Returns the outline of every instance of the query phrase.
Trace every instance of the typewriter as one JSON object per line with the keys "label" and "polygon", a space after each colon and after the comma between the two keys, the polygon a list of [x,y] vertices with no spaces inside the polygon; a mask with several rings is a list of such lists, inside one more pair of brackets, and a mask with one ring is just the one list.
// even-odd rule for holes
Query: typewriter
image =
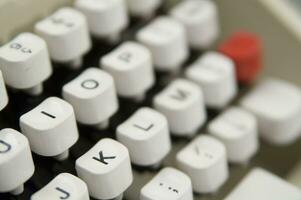
{"label": "typewriter", "polygon": [[301,159],[301,89],[290,80],[261,74],[264,68],[265,52],[263,37],[252,30],[238,29],[225,37],[221,38],[223,30],[220,2],[211,0],[73,0],[54,0],[50,1],[26,0],[0,0],[0,20],[5,28],[0,29],[0,200],[122,200],[301,200],[301,190],[297,183],[301,179],[299,167]]}

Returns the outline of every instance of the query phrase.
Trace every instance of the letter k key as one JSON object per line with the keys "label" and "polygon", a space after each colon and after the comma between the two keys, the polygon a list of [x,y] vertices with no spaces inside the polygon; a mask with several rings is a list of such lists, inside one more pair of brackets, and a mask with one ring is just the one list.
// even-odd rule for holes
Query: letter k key
{"label": "letter k key", "polygon": [[106,160],[110,159],[114,159],[117,157],[115,156],[110,156],[106,157],[103,155],[103,151],[100,151],[99,153],[99,157],[93,157],[93,159],[102,163],[106,165],[110,163],[106,162]]}

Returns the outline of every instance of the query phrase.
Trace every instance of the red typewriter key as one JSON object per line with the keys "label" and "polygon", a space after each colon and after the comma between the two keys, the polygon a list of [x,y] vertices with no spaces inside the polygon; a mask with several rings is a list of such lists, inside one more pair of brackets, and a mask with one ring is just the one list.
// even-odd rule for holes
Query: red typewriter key
{"label": "red typewriter key", "polygon": [[244,32],[236,32],[229,38],[222,43],[219,47],[219,51],[232,58],[235,63],[236,67],[236,73],[238,81],[243,84],[248,84],[252,82],[256,77],[261,70],[262,66],[262,43],[260,38],[256,35],[252,33]]}

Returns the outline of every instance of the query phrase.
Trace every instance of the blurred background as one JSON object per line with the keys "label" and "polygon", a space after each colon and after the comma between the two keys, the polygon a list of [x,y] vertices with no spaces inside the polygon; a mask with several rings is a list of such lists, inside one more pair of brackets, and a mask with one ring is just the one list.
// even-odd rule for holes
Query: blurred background
{"label": "blurred background", "polygon": [[[219,8],[222,34],[220,41],[227,37],[233,32],[239,30],[246,30],[257,33],[262,37],[264,45],[265,62],[263,76],[271,76],[285,79],[301,85],[301,79],[299,74],[301,59],[301,0],[215,0]],[[46,16],[59,7],[72,4],[73,0],[0,0],[0,45],[21,31],[28,30],[34,22]],[[166,7],[170,7],[179,0],[166,0]]]}

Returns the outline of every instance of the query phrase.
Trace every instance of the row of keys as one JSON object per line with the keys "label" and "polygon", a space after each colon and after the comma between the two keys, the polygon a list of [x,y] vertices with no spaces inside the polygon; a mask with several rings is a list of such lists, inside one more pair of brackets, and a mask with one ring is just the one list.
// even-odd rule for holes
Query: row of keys
{"label": "row of keys", "polygon": [[[85,1],[79,0],[75,2],[75,6],[80,12],[70,8],[63,8],[47,18],[37,23],[35,27],[35,32],[45,40],[48,46],[51,58],[57,62],[70,63],[75,66],[80,66],[81,57],[88,52],[91,47],[91,43],[88,32],[99,37],[116,37],[127,26],[128,20],[125,4],[124,0],[104,1],[97,1],[93,0]],[[192,40],[191,44],[203,43],[202,41],[195,43],[200,38],[209,44],[208,45],[202,44],[199,46],[208,46],[217,38],[218,32],[218,27],[216,11],[216,7],[213,2],[209,1],[198,0],[196,1],[188,1],[182,5],[180,4],[172,10],[172,15],[177,21],[170,19],[163,19],[156,21],[145,30],[138,34],[138,38],[150,48],[154,50],[156,56],[154,56],[155,64],[162,68],[167,68],[180,65],[187,57],[186,28],[188,33],[188,37]],[[151,7],[155,8],[159,5],[160,1],[150,1],[149,5],[129,1],[130,9],[135,9],[133,5],[139,6]],[[162,53],[171,52],[175,54],[169,55],[170,59],[165,58],[161,54],[161,46],[170,48],[164,50]],[[198,15],[200,10],[204,12],[206,14]],[[159,31],[158,38],[153,32]],[[172,57],[179,60],[172,61]],[[214,39],[205,39],[209,36]],[[208,29],[211,25],[215,28]],[[191,25],[191,21],[197,23]],[[157,44],[157,40],[163,40]]]}
{"label": "row of keys", "polygon": [[[149,51],[141,45],[133,42],[128,42],[101,59],[101,66],[112,75],[117,85],[117,93],[122,96],[143,96],[146,91],[151,87],[154,82],[154,78]],[[204,92],[205,103],[209,106],[216,107],[223,107],[228,104],[237,92],[232,61],[220,54],[214,53],[207,53],[188,69],[186,73],[188,78],[197,83]],[[205,120],[205,115],[202,107],[202,103],[197,107],[200,112],[195,112],[196,116],[193,121],[188,117],[183,119],[189,119],[188,128],[183,126],[179,127],[177,120],[182,121],[181,117],[175,118],[177,113],[181,115],[185,112],[173,112],[173,108],[169,108],[172,104],[164,106],[161,104],[165,104],[164,95],[159,95],[154,101],[155,107],[167,116],[172,132],[176,134],[191,133],[201,126]],[[14,48],[13,52],[3,51],[13,58],[16,58],[15,51],[26,52],[30,54],[33,50],[28,51],[27,47],[21,47],[33,40],[39,40],[42,45],[35,48],[42,48],[43,41],[31,34],[23,34],[16,39],[25,42],[20,46],[13,42],[11,45],[7,45],[7,48]],[[43,77],[39,77],[34,79],[29,77],[31,70],[27,71],[27,65],[22,67],[24,74],[29,73],[28,76],[22,76],[17,79],[8,79],[10,84],[19,84],[22,78],[22,88],[27,80],[31,82],[26,84],[32,85],[44,79],[51,73],[51,67],[44,65],[44,71],[39,68],[43,73]],[[85,113],[76,115],[82,115],[77,118],[85,118],[87,113],[83,111],[82,104],[76,106],[80,101],[75,99],[77,95],[86,95],[81,92],[73,91],[71,83],[71,90],[67,85],[64,89],[64,95],[71,103],[75,108],[77,113]],[[93,115],[89,121],[79,120],[86,124],[98,124],[106,121],[117,109],[117,103],[112,103],[110,108],[107,103],[102,104],[108,109],[107,113],[99,115],[97,119]],[[177,101],[186,98],[187,92],[200,96],[197,87],[190,87],[196,89],[184,89],[175,86],[178,90],[174,96]],[[91,75],[85,75],[84,79],[90,80],[81,84],[81,89],[86,89],[92,85],[94,90],[99,84],[99,80],[95,81]],[[276,93],[281,93],[281,90],[288,90],[287,93],[293,93],[293,99],[297,99],[299,95],[297,89],[292,90],[289,85],[282,87],[280,83],[275,85],[280,90]],[[117,102],[114,90],[113,80],[107,87],[112,92],[109,95],[110,101]],[[13,76],[14,68],[6,68],[5,66],[4,70],[9,77]],[[292,132],[296,136],[287,140],[292,141],[298,136],[298,125]],[[191,102],[182,109],[190,112],[188,106],[197,106]],[[125,66],[127,63],[128,71],[120,69],[120,65]],[[7,101],[7,97],[3,94],[3,106]],[[294,101],[292,105],[299,107],[299,101]],[[129,87],[123,87],[127,83],[132,83]],[[41,51],[40,55],[46,55],[45,51]],[[161,93],[168,93],[168,88]],[[33,58],[30,57],[29,61],[33,62]],[[202,97],[195,97],[197,98],[202,100]],[[187,86],[182,86],[185,88],[190,88]],[[255,102],[256,106],[261,106]],[[145,84],[136,84],[140,82]],[[188,85],[194,85],[190,83]],[[198,102],[198,100],[193,101]]]}
{"label": "row of keys", "polygon": [[[30,93],[36,95],[40,94],[43,90],[43,82],[51,76],[52,72],[51,64],[49,58],[57,62],[66,63],[74,67],[81,66],[82,56],[86,54],[91,48],[91,43],[88,26],[89,22],[89,18],[87,13],[83,13],[71,8],[62,8],[47,18],[39,22],[35,26],[35,31],[39,36],[28,33],[21,34],[0,49],[0,58],[1,68],[6,84],[13,88],[25,90]],[[143,52],[142,47],[136,47],[128,45],[119,49],[116,53],[125,50],[136,53],[142,53],[136,56],[142,57],[147,64],[149,71],[152,65],[158,70],[165,71],[177,71],[189,55],[187,36],[188,29],[193,29],[195,35],[201,35],[197,38],[204,38],[199,29],[206,30],[205,23],[200,23],[209,16],[198,16],[196,10],[208,10],[208,15],[214,13],[214,5],[211,1],[195,0],[191,0],[178,5],[174,10],[170,17],[159,17],[138,32],[136,39],[148,49]],[[258,70],[252,71],[255,62],[256,64],[256,70],[260,65],[260,55],[259,45],[255,48],[257,39],[254,36],[252,42],[243,42],[251,39],[240,37],[241,42],[230,42],[223,45],[222,52],[230,56],[236,62],[237,72],[245,74],[253,71],[252,80]],[[104,16],[114,14],[106,10],[123,3],[120,1],[109,2],[103,1],[78,1],[77,6],[89,10],[91,15],[96,15],[100,18],[107,20],[112,18]],[[118,84],[121,75],[111,68],[112,57],[110,56],[101,60],[102,66],[116,76],[119,76],[117,83],[117,88],[120,94],[124,96],[137,96],[138,91],[123,92],[120,88],[122,84]],[[243,49],[247,56],[241,58],[231,54],[231,50],[235,49],[236,45],[239,50],[244,45],[238,45],[241,43],[250,44]],[[141,86],[140,91],[152,85],[153,77],[147,76],[144,86]],[[195,26],[204,26],[204,27],[194,30],[186,18],[198,22]],[[201,82],[190,74],[194,72],[193,68],[190,72],[187,72],[188,76],[197,81]],[[231,92],[234,93],[236,89],[231,89],[225,97],[231,99]],[[250,57],[259,60],[246,64],[245,60],[250,60]],[[91,10],[93,4],[99,4],[99,8],[95,10]],[[124,61],[129,60],[128,51],[123,56]],[[152,57],[153,63],[149,63],[149,57]],[[190,17],[188,10],[195,14]],[[140,65],[138,63],[134,63],[136,67]],[[239,68],[246,68],[246,72],[241,69]],[[109,23],[96,23],[102,25]],[[130,78],[128,74],[126,81]],[[243,67],[238,67],[238,65],[243,65]],[[207,102],[209,97],[205,97]],[[143,90],[140,95],[143,96]],[[210,101],[208,105],[213,104]],[[227,62],[225,58],[223,62]],[[139,84],[132,83],[138,86]]]}
{"label": "row of keys", "polygon": [[[226,198],[226,200],[235,200],[250,199],[251,195],[252,200],[264,198],[270,200],[281,200],[285,198],[288,198],[292,200],[298,200],[301,196],[301,191],[278,177],[262,169],[256,168],[251,171],[243,180]],[[165,199],[182,200],[193,200],[192,186],[190,178],[179,170],[169,167],[163,169],[142,188],[140,194],[140,199],[143,200],[150,200],[148,199],[157,200]],[[88,200],[89,198],[86,184],[78,178],[68,173],[61,173],[42,189],[36,193],[30,198],[33,200],[63,199],[84,200]],[[267,185],[272,186],[267,189],[265,186]],[[273,192],[268,189],[270,188],[274,191]]]}
{"label": "row of keys", "polygon": [[[101,63],[103,67],[109,74],[96,68],[91,68],[86,70],[75,79],[63,87],[63,97],[74,106],[75,111],[78,121],[84,124],[96,125],[104,122],[115,113],[118,108],[117,96],[115,92],[114,83],[110,73],[114,78],[118,94],[122,96],[131,97],[142,97],[154,82],[154,76],[150,66],[150,59],[144,48],[134,43],[127,42],[116,50],[101,59]],[[197,129],[201,127],[206,120],[206,113],[204,103],[204,98],[202,91],[203,87],[184,79],[180,79],[174,81],[164,90],[155,96],[154,101],[154,107],[167,117],[172,133],[178,135],[190,135],[196,132]],[[217,58],[226,59],[221,55],[211,53],[202,58],[214,64],[206,66],[206,68],[223,68],[225,72],[221,70],[216,78],[206,84],[206,86],[213,89],[208,92],[216,94],[214,100],[223,102],[223,106],[227,105],[236,93],[236,85],[234,79],[233,66],[226,63],[214,63]],[[125,52],[130,56],[130,60],[124,61]],[[202,79],[202,72],[198,79]],[[231,93],[229,98],[227,92]],[[142,55],[136,58],[135,55]],[[136,54],[132,52],[136,49]],[[213,69],[212,75],[216,71]],[[205,93],[205,98],[209,96]],[[219,85],[218,89],[215,85]]]}
{"label": "row of keys", "polygon": [[[91,196],[97,199],[113,199],[120,195],[129,187],[132,182],[133,178],[129,154],[127,148],[118,142],[111,139],[103,139],[96,144],[93,148],[76,160],[76,170],[78,175],[82,180],[69,174],[61,174],[50,183],[32,196],[32,199],[37,200],[52,199],[55,197],[61,199],[72,199],[85,200],[89,199],[88,189]],[[23,185],[33,174],[35,168],[30,149],[30,145],[36,151],[34,146],[36,141],[32,141],[32,138],[27,139],[24,135],[12,129],[3,129],[0,133],[0,175],[1,179],[0,188],[0,192],[10,192],[17,195],[23,192]],[[54,144],[53,138],[49,138],[49,144],[41,139],[41,144],[58,148],[65,145],[58,142]],[[67,137],[71,134],[67,134],[60,137]],[[69,138],[62,138],[66,141]],[[51,137],[46,133],[46,137]],[[28,132],[25,132],[26,137]],[[63,132],[58,132],[62,135]],[[45,147],[46,151],[49,148]]]}
{"label": "row of keys", "polygon": [[[127,12],[127,8],[132,15],[137,16],[147,17],[152,15],[162,2],[161,0],[150,0],[146,2],[142,2],[135,0],[115,0],[111,1],[81,0],[77,0],[75,3],[75,7],[82,12],[87,18],[91,34],[95,36],[105,38],[118,38],[118,35],[129,25],[129,18]],[[171,15],[186,27],[188,33],[189,43],[196,48],[204,48],[209,46],[215,41],[219,34],[219,29],[217,11],[216,5],[212,1],[202,0],[190,0],[177,5],[176,7],[171,10]]]}
{"label": "row of keys", "polygon": [[[131,184],[133,179],[130,162],[130,155],[126,147],[119,143],[111,139],[103,139],[87,152],[76,160],[76,169],[78,176],[84,180],[88,187],[91,196],[98,199],[112,199],[117,197],[125,191]],[[187,190],[185,195],[192,196],[192,188],[197,192],[203,193],[214,192],[224,183],[228,176],[228,170],[226,162],[226,151],[224,146],[220,142],[213,138],[208,136],[201,136],[196,139],[183,150],[178,153],[177,158],[180,169],[188,174],[192,181],[192,187],[189,179],[182,175],[186,180],[186,184],[184,181],[177,184],[184,184]],[[19,188],[25,181],[31,177],[34,171],[34,167],[29,145],[27,139],[19,133],[10,129],[6,129],[1,131],[1,154],[4,154],[2,158],[5,162],[1,163],[1,177],[5,180],[1,188],[1,192],[22,192]],[[69,189],[68,192],[60,187],[55,189],[67,196],[71,195]],[[42,191],[37,193],[33,196],[38,199],[48,190],[44,188]],[[148,144],[153,146],[151,149],[158,148],[157,144]],[[155,152],[148,152],[154,155],[159,155],[160,151]],[[179,189],[177,186],[175,193],[179,194]],[[47,184],[46,188],[51,187]],[[142,151],[147,151],[147,148]],[[15,163],[21,163],[18,165]]]}
{"label": "row of keys", "polygon": [[[100,64],[114,79],[118,95],[125,97],[141,98],[153,85],[155,80],[154,76],[153,65],[150,51],[142,45],[134,42],[126,42],[112,52],[101,58]],[[187,77],[193,81],[197,82],[204,91],[205,101],[208,106],[217,107],[223,107],[229,103],[236,94],[236,87],[234,71],[232,62],[227,58],[220,54],[211,52],[203,56],[191,67],[187,71]],[[82,100],[77,97],[81,95],[86,96],[85,91],[91,87],[89,91],[94,91],[94,94],[104,92],[96,90],[100,81],[108,83],[103,87],[108,90],[108,98],[110,98],[108,102],[102,103],[106,107],[110,101],[114,102],[107,108],[102,120],[98,117],[90,116],[94,119],[86,119],[87,110],[80,114],[80,110],[78,115],[79,121],[88,124],[97,124],[91,120],[94,120],[98,123],[105,120],[114,113],[117,109],[115,93],[115,87],[112,78],[107,75],[100,75],[101,71],[94,76],[95,70],[89,70],[84,73],[72,82],[64,87],[63,92],[63,96],[74,105],[75,108],[85,106],[81,104]],[[24,82],[31,81],[30,86],[37,83],[38,79],[33,83],[30,77],[32,71],[23,71],[29,76],[21,76],[18,74],[17,80],[14,76],[14,71],[7,70],[6,74],[11,75],[13,79],[9,79],[8,86],[17,87],[21,78]],[[205,120],[205,116],[200,116],[195,118],[198,122],[189,121],[192,123],[196,123],[191,130],[183,130],[187,132],[194,132]],[[203,99],[202,95],[198,94],[194,102],[199,102],[199,112],[194,112],[203,115],[202,101],[198,101]],[[189,83],[195,89],[188,89],[185,93],[195,94],[200,93],[199,87]],[[175,94],[175,99],[186,98],[187,94],[183,94],[184,89],[180,89],[179,94]],[[39,82],[45,79],[51,72],[49,64],[48,67],[44,73],[44,77],[40,77]],[[164,99],[158,97],[155,104],[158,108]],[[79,82],[83,82],[80,87],[75,88],[72,86]],[[26,34],[19,37],[36,36]],[[171,132],[177,132],[173,127]],[[15,40],[22,40],[22,38],[18,38]],[[205,77],[203,72],[207,72]],[[189,86],[184,86],[184,88],[189,88]],[[196,106],[191,104],[191,108]],[[103,97],[102,95],[102,101],[105,101]],[[211,77],[211,81],[207,79]],[[173,124],[178,124],[175,121]],[[186,107],[182,109],[188,109]]]}
{"label": "row of keys", "polygon": [[[21,89],[25,89],[33,94],[40,94],[42,91],[42,82],[46,80],[52,73],[51,65],[49,61],[45,42],[39,37],[29,33],[25,33],[20,35],[8,44],[4,46],[0,49],[0,62],[3,63],[1,69],[3,73],[6,84],[13,88]],[[151,58],[154,53],[150,51],[142,45],[134,42],[126,42],[118,48],[101,59],[100,65],[113,76],[116,83],[117,91],[120,96],[127,97],[143,97],[144,93],[154,84],[154,78],[153,65],[160,66],[160,64],[153,63]],[[205,94],[205,102],[207,106],[216,108],[223,107],[230,102],[237,92],[236,86],[234,66],[233,62],[228,58],[218,53],[211,52],[206,54],[192,64],[186,72],[187,77],[201,86]],[[7,103],[7,95],[2,95],[2,102],[1,110]],[[175,57],[180,57],[177,55],[172,55],[171,60]],[[125,87],[125,81],[131,87]],[[120,67],[120,66],[127,66],[126,70]],[[174,52],[171,50],[164,53]],[[34,44],[32,48],[28,47]],[[2,82],[4,79],[0,77]],[[6,90],[3,88],[4,94]]]}
{"label": "row of keys", "polygon": [[[143,45],[133,42],[126,42],[112,52],[101,58],[100,64],[109,74],[102,71],[96,72],[97,70],[89,69],[82,74],[75,80],[66,85],[63,89],[63,95],[74,107],[78,122],[85,124],[98,125],[105,124],[118,108],[117,96],[115,90],[116,83],[117,92],[120,96],[141,98],[154,83],[154,73],[152,69],[151,53]],[[206,118],[203,103],[203,98],[207,106],[217,108],[222,108],[229,104],[237,92],[233,62],[228,58],[221,54],[214,52],[209,52],[204,55],[188,68],[186,72],[187,78],[194,82],[185,84],[186,81],[176,81],[155,97],[154,102],[154,107],[167,116],[172,133],[179,135],[192,133],[200,127],[201,127]],[[300,113],[300,93],[299,89],[284,82],[280,81],[270,81],[259,86],[255,93],[250,95],[250,99],[245,101],[241,104],[253,113],[255,113],[259,120],[260,131],[266,139],[274,143],[288,143],[295,140],[298,136],[299,130],[298,121]],[[48,62],[41,67],[33,64],[38,62],[31,56],[29,56],[29,62],[22,66],[16,65],[6,65],[13,66],[8,68],[3,65],[4,71],[8,78],[4,78],[9,85],[20,85],[30,87],[43,80],[50,75],[51,71],[50,63]],[[20,47],[14,42],[2,48],[3,52],[11,59],[20,59],[19,53],[27,52],[27,45],[34,40],[38,40],[42,43],[35,48],[39,49],[46,46],[44,42],[36,36],[28,33],[20,36],[15,39],[23,42]],[[283,121],[282,127],[274,130],[277,134],[270,134],[270,129],[277,126],[264,125],[275,122],[279,125],[279,120]],[[1,96],[2,107],[6,106],[8,99],[3,84],[2,84],[4,95]],[[31,77],[35,71],[26,70],[32,66],[34,70],[39,69],[41,77],[37,76]],[[32,56],[47,55],[44,50]],[[278,116],[284,119],[275,120],[273,116],[276,111]],[[289,102],[292,108],[288,109],[283,106]],[[181,125],[178,121],[184,121],[187,120],[186,126]],[[176,109],[171,106],[176,106],[182,105],[182,110]],[[13,48],[9,51],[4,51],[5,48]],[[24,74],[15,73],[17,69]],[[100,88],[100,82],[106,83]],[[87,95],[91,95],[89,98],[90,102],[87,101]],[[266,103],[268,99],[270,102],[267,107]],[[97,103],[101,99],[101,104]],[[190,114],[194,112],[194,117]],[[270,116],[266,119],[261,118]],[[289,132],[284,135],[283,132]],[[14,75],[18,75],[16,79]],[[96,98],[97,94],[99,99]]]}
{"label": "row of keys", "polygon": [[[77,10],[70,8],[63,8],[46,18],[36,24],[34,30],[41,38],[28,33],[20,35],[0,49],[0,56],[1,70],[8,85],[13,88],[20,89],[25,89],[34,94],[40,94],[42,91],[42,82],[46,80],[52,73],[49,57],[54,61],[69,64],[75,67],[81,66],[82,56],[86,54],[91,48],[91,41],[89,32],[100,37],[115,37],[128,25],[128,18],[126,8],[126,2],[133,13],[142,12],[152,13],[160,4],[161,0],[152,0],[147,3],[143,3],[131,0],[126,1],[122,0],[107,1],[83,0],[79,0],[74,3]],[[178,68],[188,58],[188,45],[186,39],[185,23],[189,23],[191,20],[199,22],[192,27],[195,36],[199,38],[205,38],[197,36],[207,30],[207,25],[203,21],[209,20],[207,16],[197,16],[198,10],[216,10],[215,6],[211,1],[197,0],[196,2],[192,1],[187,2],[188,5],[179,5],[174,10],[175,15],[180,17],[173,18],[169,17],[159,18],[146,27],[137,34],[138,40],[150,49],[154,59],[154,64],[160,69]],[[193,6],[195,10],[194,15],[189,15],[189,11]],[[213,23],[216,28],[219,24],[213,20],[209,24]],[[181,20],[183,16],[189,22]],[[217,18],[216,15],[210,18]],[[190,29],[190,25],[186,28]]]}
{"label": "row of keys", "polygon": [[[118,143],[110,139],[104,139],[97,143],[92,149],[82,156],[76,162],[76,167],[78,175],[82,178],[82,180],[70,174],[64,173],[57,176],[48,184],[36,193],[32,195],[31,199],[35,200],[54,199],[65,199],[88,200],[90,195],[95,198],[102,199],[112,198],[118,196],[129,186],[132,181],[131,169],[129,162],[129,156],[125,147]],[[178,154],[177,158],[182,161],[184,166],[178,165],[184,170],[193,164],[194,166],[193,170],[187,173],[193,173],[194,179],[191,180],[187,175],[180,171],[172,168],[165,168],[159,172],[156,176],[141,189],[140,200],[152,199],[157,200],[164,199],[193,200],[192,190],[205,192],[215,190],[217,185],[225,181],[228,173],[220,174],[215,170],[220,170],[226,173],[226,167],[224,158],[225,152],[225,148],[216,140],[207,136],[200,136]],[[20,187],[15,183],[22,183],[33,174],[34,168],[27,139],[19,133],[11,129],[5,129],[1,131],[1,149],[0,153],[4,155],[3,159],[10,158],[9,162],[5,162],[7,165],[1,165],[1,177],[8,181],[0,187],[2,192],[13,188],[15,192],[20,192]],[[242,199],[247,194],[257,195],[258,199],[264,196],[269,199],[281,199],[288,196],[293,199],[298,199],[301,194],[299,190],[288,184],[276,177],[262,170],[256,169],[249,174],[249,176],[225,199]],[[280,189],[272,193],[264,189],[264,185],[271,185]],[[215,179],[208,180],[209,177],[215,177]],[[191,158],[193,162],[188,162]],[[211,176],[207,174],[213,173]],[[14,149],[17,147],[21,149]]]}
{"label": "row of keys", "polygon": [[[152,179],[141,191],[141,200],[152,199],[162,199],[166,198],[180,200],[192,200],[193,198],[191,183],[190,178],[186,175],[178,170],[171,168],[165,168],[159,172],[157,176]],[[88,200],[89,196],[88,189],[86,183],[80,179],[70,174],[66,173],[62,173],[57,176],[49,183],[43,188],[34,194],[31,198],[33,200],[63,199],[82,200]],[[112,186],[115,187],[115,185]]]}
{"label": "row of keys", "polygon": [[[76,161],[76,169],[79,176],[84,182],[77,178],[69,174],[60,174],[56,178],[43,188],[32,196],[32,199],[38,200],[47,197],[66,199],[72,198],[81,200],[88,199],[88,188],[91,196],[98,199],[109,199],[118,197],[132,183],[132,174],[130,164],[129,153],[125,147],[116,141],[109,139],[103,139]],[[222,143],[210,136],[199,136],[186,147],[177,154],[178,167],[188,174],[188,176],[181,172],[175,169],[169,168],[164,169],[146,185],[141,189],[141,199],[162,199],[163,197],[175,199],[192,199],[192,187],[195,192],[206,193],[211,193],[216,191],[226,180],[228,176],[228,169],[226,161],[226,150]],[[33,174],[34,168],[29,146],[27,139],[19,133],[11,129],[5,129],[1,131],[1,149],[2,159],[7,161],[0,165],[1,169],[1,177],[8,182],[1,186],[1,191],[7,191],[20,192],[20,184],[22,184]],[[295,190],[295,195],[300,194]]]}
{"label": "row of keys", "polygon": [[[84,13],[71,8],[62,8],[53,14],[35,25],[35,31],[37,35],[26,33],[18,36],[0,49],[0,56],[1,70],[8,85],[13,88],[20,89],[25,89],[34,94],[40,94],[42,91],[42,83],[53,74],[49,57],[54,61],[69,64],[75,67],[80,67],[82,58],[91,48],[91,40],[89,34],[89,26],[91,31],[109,31],[98,34],[113,36],[113,32],[125,25],[127,22],[120,19],[126,19],[124,12],[124,2],[121,0],[109,1],[76,1],[75,6]],[[159,69],[171,71],[180,67],[182,63],[186,60],[189,54],[185,28],[179,21],[170,17],[160,17],[144,28],[137,33],[137,39],[143,44],[150,49],[155,66]],[[115,22],[122,24],[113,24]]]}

